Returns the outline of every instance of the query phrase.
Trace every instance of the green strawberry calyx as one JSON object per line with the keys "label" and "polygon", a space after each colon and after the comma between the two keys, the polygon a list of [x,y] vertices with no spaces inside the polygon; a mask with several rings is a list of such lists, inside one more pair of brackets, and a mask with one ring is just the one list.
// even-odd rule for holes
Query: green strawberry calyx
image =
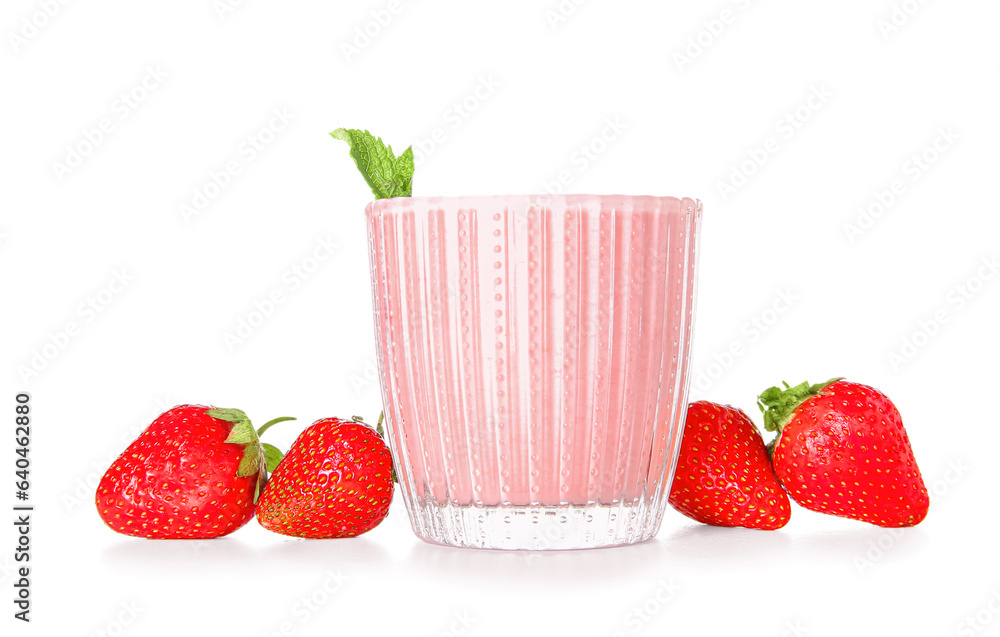
{"label": "green strawberry calyx", "polygon": [[783,381],[784,388],[773,386],[763,391],[757,398],[757,404],[763,414],[765,430],[780,433],[791,419],[793,413],[803,402],[818,394],[829,385],[842,379],[842,377],[835,377],[823,383],[815,384],[803,382],[793,387]]}
{"label": "green strawberry calyx", "polygon": [[213,408],[206,411],[206,415],[231,423],[232,427],[225,443],[236,444],[244,447],[244,454],[237,470],[237,477],[258,476],[253,502],[256,502],[266,482],[268,473],[274,471],[284,454],[275,446],[260,441],[261,435],[272,426],[278,423],[296,419],[292,417],[279,417],[267,422],[258,429],[254,428],[248,416],[242,410],[226,408]]}
{"label": "green strawberry calyx", "polygon": [[364,130],[339,128],[330,133],[332,137],[347,142],[350,148],[350,154],[374,194],[376,199],[402,197],[410,197],[412,190],[412,181],[415,163],[411,145],[401,155],[396,156],[390,146],[383,143],[381,139]]}

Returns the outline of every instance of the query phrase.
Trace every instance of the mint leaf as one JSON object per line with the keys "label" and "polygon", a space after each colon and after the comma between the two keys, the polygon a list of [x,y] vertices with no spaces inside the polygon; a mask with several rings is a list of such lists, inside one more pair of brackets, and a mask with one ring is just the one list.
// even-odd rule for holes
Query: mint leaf
{"label": "mint leaf", "polygon": [[333,137],[347,142],[350,147],[350,154],[377,199],[411,196],[414,163],[412,147],[407,148],[399,157],[395,156],[390,146],[385,145],[381,139],[364,130],[339,128],[329,134]]}

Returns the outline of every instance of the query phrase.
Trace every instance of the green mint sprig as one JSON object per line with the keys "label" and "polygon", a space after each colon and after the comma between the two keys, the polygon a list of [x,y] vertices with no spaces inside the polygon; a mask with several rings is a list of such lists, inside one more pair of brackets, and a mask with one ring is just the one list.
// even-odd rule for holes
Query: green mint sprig
{"label": "green mint sprig", "polygon": [[377,199],[411,196],[414,165],[412,146],[408,148],[398,157],[393,153],[391,146],[385,145],[382,140],[365,130],[339,128],[329,134],[335,138],[347,142],[350,147],[350,154]]}

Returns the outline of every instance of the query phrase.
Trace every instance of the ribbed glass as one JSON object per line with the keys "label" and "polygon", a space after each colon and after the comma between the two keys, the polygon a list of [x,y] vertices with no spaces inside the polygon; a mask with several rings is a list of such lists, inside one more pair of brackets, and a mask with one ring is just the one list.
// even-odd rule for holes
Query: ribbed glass
{"label": "ribbed glass", "polygon": [[566,549],[628,544],[651,538],[659,529],[676,462],[685,413],[701,205],[699,200],[644,196],[515,196],[400,198],[373,201],[366,208],[379,365],[388,436],[403,496],[415,534],[429,542],[466,547],[514,549]]}

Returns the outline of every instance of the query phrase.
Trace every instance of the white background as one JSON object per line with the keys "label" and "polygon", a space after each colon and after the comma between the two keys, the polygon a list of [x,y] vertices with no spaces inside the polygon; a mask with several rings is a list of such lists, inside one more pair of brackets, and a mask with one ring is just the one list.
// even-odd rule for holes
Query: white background
{"label": "white background", "polygon": [[[552,2],[308,2],[66,3],[7,0],[0,15],[2,108],[0,219],[4,433],[0,438],[2,506],[13,506],[13,408],[15,391],[29,390],[33,407],[33,624],[13,621],[14,605],[4,601],[4,633],[77,635],[286,634],[508,635],[513,634],[965,635],[1000,633],[1000,552],[996,546],[998,336],[1000,278],[985,264],[1000,257],[996,196],[1000,52],[996,3],[883,0],[816,4],[783,0],[696,3],[624,2]],[[755,395],[770,384],[843,376],[882,388],[900,409],[934,501],[925,523],[896,532],[794,508],[790,524],[778,533],[708,528],[670,511],[657,538],[636,547],[550,554],[467,551],[425,545],[412,535],[400,500],[383,526],[356,540],[296,541],[266,532],[254,522],[226,539],[200,542],[154,542],[117,536],[102,524],[91,501],[98,478],[118,453],[163,409],[185,402],[243,408],[259,423],[281,414],[300,418],[270,430],[270,440],[285,448],[315,418],[379,413],[363,208],[371,196],[342,144],[326,134],[339,126],[369,128],[399,150],[422,141],[425,151],[413,184],[418,196],[542,192],[564,172],[566,192],[693,195],[706,205],[691,396],[739,405],[756,418]],[[14,528],[7,522],[0,537],[0,599],[12,600]],[[276,289],[285,299],[238,345],[225,341]],[[240,172],[223,188],[211,186],[230,161]],[[268,141],[250,156],[249,137]]]}

